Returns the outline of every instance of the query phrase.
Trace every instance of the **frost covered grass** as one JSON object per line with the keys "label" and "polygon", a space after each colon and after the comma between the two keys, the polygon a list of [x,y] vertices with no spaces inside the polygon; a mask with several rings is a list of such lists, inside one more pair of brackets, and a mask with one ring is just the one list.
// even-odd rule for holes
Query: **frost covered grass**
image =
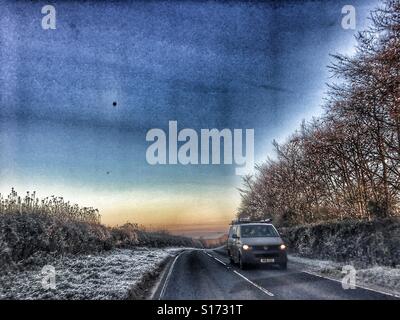
{"label": "frost covered grass", "polygon": [[393,268],[385,266],[379,266],[363,267],[358,264],[339,262],[335,262],[327,260],[321,260],[305,258],[295,255],[289,255],[289,262],[294,263],[301,264],[304,269],[308,271],[340,280],[343,278],[342,269],[344,265],[352,265],[356,270],[356,285],[358,285],[376,290],[393,294],[400,297],[400,265]]}
{"label": "frost covered grass", "polygon": [[97,300],[106,299],[129,299],[129,290],[146,274],[156,269],[168,256],[173,255],[182,249],[176,248],[170,249],[138,248],[134,250],[126,249],[117,249],[94,255],[83,255],[59,257],[51,262],[55,269],[56,288],[44,290],[42,286],[43,275],[39,266],[32,269],[18,272],[14,270],[0,276],[0,299],[93,299]]}
{"label": "frost covered grass", "polygon": [[[23,199],[13,190],[7,198],[0,195],[0,299],[114,299],[141,298],[146,292],[143,287],[155,274],[167,257],[178,249],[160,249],[171,247],[194,247],[202,245],[198,241],[185,237],[172,235],[162,231],[149,232],[135,224],[129,223],[116,227],[109,227],[101,224],[98,210],[91,208],[81,208],[66,201],[61,197],[51,197],[40,200],[35,193],[27,193]],[[42,281],[45,275],[41,272],[44,265],[55,266],[56,278],[56,290],[42,288]],[[141,285],[141,279],[146,283]]]}

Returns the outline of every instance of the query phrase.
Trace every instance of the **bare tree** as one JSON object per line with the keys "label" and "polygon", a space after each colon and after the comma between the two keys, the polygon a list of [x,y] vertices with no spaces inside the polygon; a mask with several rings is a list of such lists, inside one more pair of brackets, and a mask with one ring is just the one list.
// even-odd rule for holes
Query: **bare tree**
{"label": "bare tree", "polygon": [[368,219],[399,215],[400,211],[400,0],[389,0],[371,14],[372,27],[357,35],[358,44],[355,56],[333,55],[334,63],[330,66],[333,76],[340,80],[339,84],[330,84],[325,114],[320,118],[304,124],[282,146],[275,142],[276,160],[269,160],[257,168],[256,177],[246,177],[241,192],[242,202],[237,215],[255,218],[274,217],[282,223],[289,225],[340,219]]}

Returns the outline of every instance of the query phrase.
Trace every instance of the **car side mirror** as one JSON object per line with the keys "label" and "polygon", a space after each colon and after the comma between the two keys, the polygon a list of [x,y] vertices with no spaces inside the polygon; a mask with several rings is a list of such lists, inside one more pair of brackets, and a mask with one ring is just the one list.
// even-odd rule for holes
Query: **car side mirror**
{"label": "car side mirror", "polygon": [[236,234],[233,234],[232,237],[233,239],[237,239],[240,237]]}

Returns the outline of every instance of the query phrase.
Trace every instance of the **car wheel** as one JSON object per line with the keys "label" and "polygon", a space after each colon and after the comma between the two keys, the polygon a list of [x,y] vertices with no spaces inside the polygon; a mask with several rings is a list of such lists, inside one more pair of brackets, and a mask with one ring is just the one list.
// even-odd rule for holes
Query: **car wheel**
{"label": "car wheel", "polygon": [[230,252],[231,251],[228,251],[228,255],[230,263],[233,264],[234,264],[234,260]]}
{"label": "car wheel", "polygon": [[280,265],[280,269],[283,270],[287,270],[287,262],[282,263]]}
{"label": "car wheel", "polygon": [[245,270],[247,265],[243,262],[241,255],[239,255],[239,266],[241,270]]}

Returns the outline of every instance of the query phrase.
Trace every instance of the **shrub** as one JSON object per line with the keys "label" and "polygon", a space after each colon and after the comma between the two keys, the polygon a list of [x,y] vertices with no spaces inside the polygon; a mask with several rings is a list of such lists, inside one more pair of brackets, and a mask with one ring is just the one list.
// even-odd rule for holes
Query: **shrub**
{"label": "shrub", "polygon": [[100,216],[97,209],[89,208],[82,208],[64,201],[62,197],[52,197],[39,200],[34,192],[21,199],[13,188],[11,194],[5,198],[0,195],[0,263],[2,270],[17,265],[20,261],[24,264],[34,262],[37,256],[46,255],[81,254],[95,253],[105,250],[109,250],[115,247],[131,248],[137,246],[165,247],[170,246],[199,246],[192,239],[184,237],[171,235],[166,232],[148,232],[143,229],[139,228],[137,224],[128,223],[118,227],[108,227],[100,224]]}
{"label": "shrub", "polygon": [[295,253],[298,253],[306,257],[333,260],[344,262],[354,262],[366,265],[372,265],[376,264],[380,265],[395,266],[400,264],[400,251],[398,247],[400,243],[400,220],[396,218],[383,219],[370,221],[362,221],[350,220],[339,222],[324,223],[288,228],[282,228],[282,232],[290,250]]}

